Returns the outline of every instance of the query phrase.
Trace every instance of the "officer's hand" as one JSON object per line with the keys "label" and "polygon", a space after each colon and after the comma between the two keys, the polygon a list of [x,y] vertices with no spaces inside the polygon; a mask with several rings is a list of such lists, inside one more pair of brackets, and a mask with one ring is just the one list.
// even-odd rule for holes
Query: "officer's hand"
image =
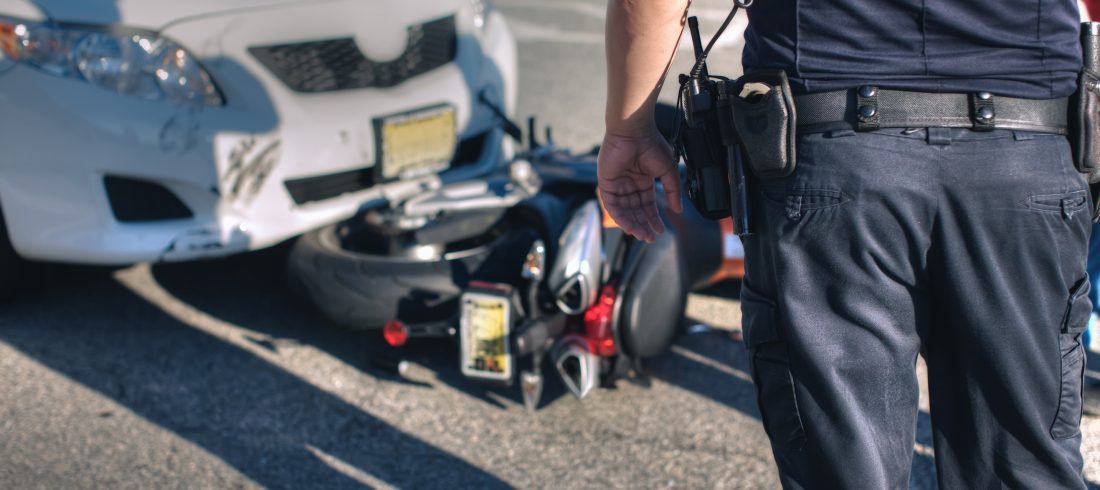
{"label": "officer's hand", "polygon": [[664,187],[670,209],[678,213],[682,211],[680,199],[680,180],[672,149],[656,129],[652,128],[649,134],[638,137],[606,133],[598,155],[598,179],[599,195],[605,209],[625,232],[647,242],[651,242],[665,230],[656,205],[655,179],[660,179]]}

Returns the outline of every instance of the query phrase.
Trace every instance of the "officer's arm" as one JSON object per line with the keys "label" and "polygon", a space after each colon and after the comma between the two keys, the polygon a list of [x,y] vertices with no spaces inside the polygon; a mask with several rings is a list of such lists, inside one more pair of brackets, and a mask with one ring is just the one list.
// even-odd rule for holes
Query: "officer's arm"
{"label": "officer's arm", "polygon": [[647,134],[653,125],[653,108],[682,33],[690,0],[609,0],[606,30],[606,48],[608,75],[608,96],[605,119],[607,131],[615,134],[637,136]]}
{"label": "officer's arm", "polygon": [[689,0],[609,0],[606,31],[608,78],[607,104],[605,117],[606,129],[598,160],[599,193],[605,209],[626,232],[645,241],[653,240],[665,230],[656,205],[655,179],[660,179],[664,186],[670,209],[676,212],[681,211],[679,174],[671,149],[656,129],[653,113],[656,99],[676,49],[685,21]]}

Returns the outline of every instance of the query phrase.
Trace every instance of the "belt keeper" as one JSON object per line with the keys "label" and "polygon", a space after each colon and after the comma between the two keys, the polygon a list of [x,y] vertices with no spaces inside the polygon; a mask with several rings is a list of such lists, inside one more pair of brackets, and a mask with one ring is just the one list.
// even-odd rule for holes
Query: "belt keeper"
{"label": "belt keeper", "polygon": [[969,95],[971,113],[972,129],[976,131],[990,131],[994,129],[996,124],[994,97],[990,92],[978,92]]}
{"label": "belt keeper", "polygon": [[856,92],[856,114],[857,122],[856,127],[857,131],[872,131],[880,128],[880,117],[878,103],[878,92],[877,87],[869,85],[859,86]]}

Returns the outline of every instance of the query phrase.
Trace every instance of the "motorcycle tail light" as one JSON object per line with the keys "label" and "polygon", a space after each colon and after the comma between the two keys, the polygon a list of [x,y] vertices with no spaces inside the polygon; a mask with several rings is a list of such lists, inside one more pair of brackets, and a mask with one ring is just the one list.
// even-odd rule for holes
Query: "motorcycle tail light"
{"label": "motorcycle tail light", "polygon": [[404,345],[408,338],[408,327],[400,321],[396,320],[390,320],[384,326],[383,331],[383,335],[387,343],[394,347],[399,347]]}
{"label": "motorcycle tail light", "polygon": [[603,357],[614,356],[617,352],[612,323],[616,293],[614,285],[608,284],[603,287],[596,303],[585,311],[584,318],[585,335],[594,348],[597,355]]}

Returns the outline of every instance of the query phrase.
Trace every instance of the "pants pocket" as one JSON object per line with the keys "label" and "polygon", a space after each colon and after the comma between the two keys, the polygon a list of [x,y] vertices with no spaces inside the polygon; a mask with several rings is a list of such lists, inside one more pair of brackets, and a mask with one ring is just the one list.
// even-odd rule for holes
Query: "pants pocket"
{"label": "pants pocket", "polygon": [[1038,194],[1030,196],[1026,203],[1029,208],[1035,211],[1060,214],[1065,219],[1071,219],[1076,213],[1088,209],[1089,196],[1087,190],[1077,190],[1060,194]]}
{"label": "pants pocket", "polygon": [[786,343],[781,341],[776,324],[776,308],[774,303],[743,285],[741,295],[744,338],[751,355],[751,367],[758,405],[765,430],[775,447],[800,450],[805,444],[805,432],[799,412],[794,381],[790,368],[789,353]]}
{"label": "pants pocket", "polygon": [[1080,340],[1082,334],[1086,327],[1092,307],[1089,297],[1090,282],[1087,276],[1074,286],[1068,300],[1059,335],[1059,344],[1061,360],[1061,384],[1058,409],[1050,433],[1056,439],[1064,439],[1074,437],[1080,434],[1080,423],[1083,406],[1083,382],[1085,363],[1085,352]]}

